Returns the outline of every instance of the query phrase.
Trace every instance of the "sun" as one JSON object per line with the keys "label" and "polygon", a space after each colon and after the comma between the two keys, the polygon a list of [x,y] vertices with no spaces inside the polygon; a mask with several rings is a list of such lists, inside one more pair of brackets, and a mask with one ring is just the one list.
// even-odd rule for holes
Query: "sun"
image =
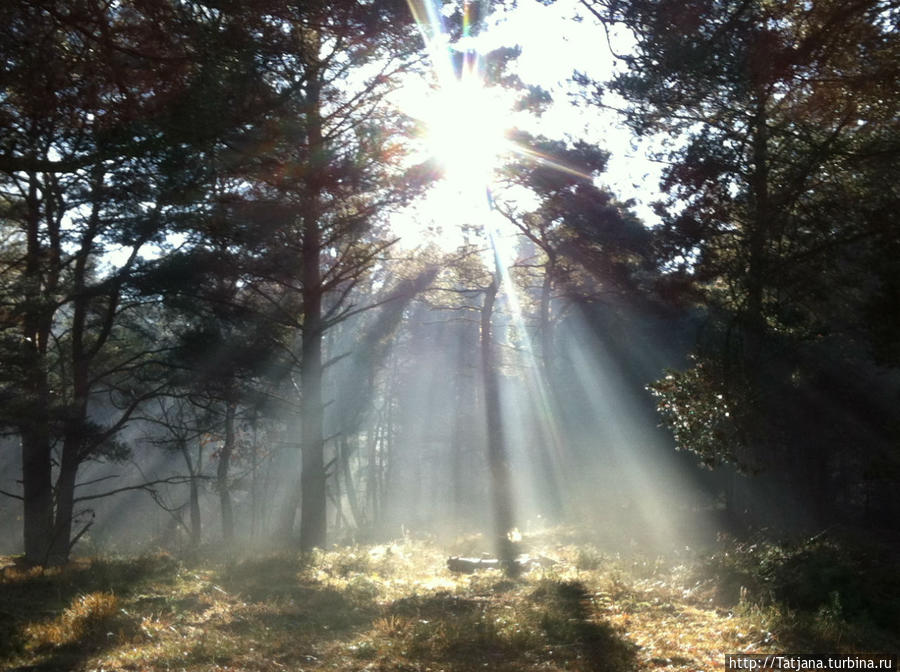
{"label": "sun", "polygon": [[442,176],[450,188],[470,196],[489,187],[504,155],[510,148],[506,135],[509,124],[509,109],[501,92],[484,86],[477,77],[471,76],[445,84],[428,96],[424,102],[422,116],[425,129],[423,137],[426,152],[438,162],[442,170]]}
{"label": "sun", "polygon": [[407,241],[419,243],[426,239],[423,227],[427,227],[427,239],[446,251],[454,250],[467,241],[460,225],[486,221],[490,216],[489,193],[494,185],[498,170],[517,147],[507,136],[514,124],[510,93],[497,86],[485,86],[478,73],[464,71],[461,77],[450,72],[438,72],[437,82],[408,81],[395,100],[407,115],[417,120],[420,130],[414,141],[416,160],[431,160],[439,169],[439,178],[408,212],[394,218],[392,225],[395,232]]}

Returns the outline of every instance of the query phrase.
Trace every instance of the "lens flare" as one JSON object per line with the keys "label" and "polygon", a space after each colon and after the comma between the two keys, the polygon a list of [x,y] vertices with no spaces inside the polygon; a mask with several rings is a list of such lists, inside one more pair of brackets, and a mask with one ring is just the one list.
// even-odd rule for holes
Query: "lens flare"
{"label": "lens flare", "polygon": [[439,88],[424,113],[426,130],[424,139],[429,152],[440,164],[444,172],[444,178],[457,190],[472,197],[474,191],[482,195],[486,186],[490,184],[495,170],[508,146],[505,134],[509,112],[501,97],[487,88],[473,75]]}

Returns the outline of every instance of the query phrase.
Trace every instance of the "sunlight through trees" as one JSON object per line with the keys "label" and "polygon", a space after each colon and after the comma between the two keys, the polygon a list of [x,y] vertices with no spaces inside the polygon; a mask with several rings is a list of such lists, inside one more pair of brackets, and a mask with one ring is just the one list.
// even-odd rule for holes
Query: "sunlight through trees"
{"label": "sunlight through trees", "polygon": [[[488,533],[498,562],[515,573],[521,533],[579,523],[614,547],[681,547],[761,528],[800,532],[839,525],[896,531],[898,517],[897,328],[898,47],[895,6],[882,0],[787,2],[600,0],[550,4],[556,17],[572,12],[571,33],[544,36],[565,51],[565,82],[534,58],[543,25],[511,30],[551,11],[489,3],[376,0],[369,2],[15,2],[0,8],[0,383],[2,552],[23,553],[27,565],[64,565],[75,555],[101,550],[290,548],[310,557],[334,544]],[[639,160],[662,165],[662,183],[622,188],[622,160],[641,145],[654,153]]]}

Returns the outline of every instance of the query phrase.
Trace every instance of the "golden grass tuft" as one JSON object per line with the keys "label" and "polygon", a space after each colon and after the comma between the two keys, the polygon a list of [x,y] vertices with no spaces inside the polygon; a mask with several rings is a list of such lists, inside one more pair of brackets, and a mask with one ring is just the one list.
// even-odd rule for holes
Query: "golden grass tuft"
{"label": "golden grass tuft", "polygon": [[37,648],[51,646],[57,647],[78,642],[91,642],[114,636],[115,621],[120,612],[119,600],[113,593],[99,591],[78,596],[58,617],[46,622],[26,625],[25,631],[30,640],[31,646]]}

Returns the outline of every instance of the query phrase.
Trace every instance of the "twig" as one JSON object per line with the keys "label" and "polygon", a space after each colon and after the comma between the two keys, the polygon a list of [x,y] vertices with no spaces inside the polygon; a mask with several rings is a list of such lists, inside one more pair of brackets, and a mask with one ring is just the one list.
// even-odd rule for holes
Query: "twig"
{"label": "twig", "polygon": [[[179,476],[160,479],[139,484],[115,489],[107,492],[94,495],[88,495],[80,497],[74,499],[73,502],[79,502],[86,501],[108,497],[122,492],[138,490],[144,490],[148,491],[152,490],[153,486],[161,484],[182,484],[190,482],[192,477],[188,476]],[[207,476],[198,476],[195,478],[210,478]]]}
{"label": "twig", "polygon": [[121,476],[117,475],[109,475],[103,477],[75,484],[74,488],[82,487],[100,482],[111,479],[118,478]]}

